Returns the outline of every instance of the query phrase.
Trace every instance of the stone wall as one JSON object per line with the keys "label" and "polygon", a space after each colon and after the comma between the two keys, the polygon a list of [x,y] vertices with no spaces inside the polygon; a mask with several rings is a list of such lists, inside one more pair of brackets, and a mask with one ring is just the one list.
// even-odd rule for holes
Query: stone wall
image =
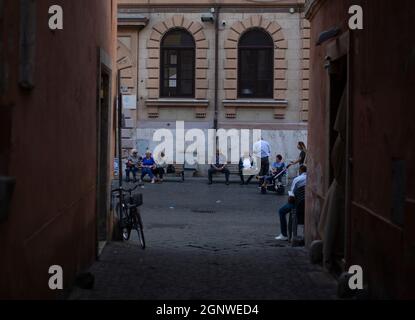
{"label": "stone wall", "polygon": [[[252,6],[248,8],[236,5],[224,7],[219,13],[218,66],[218,128],[262,129],[269,133],[270,140],[274,140],[273,135],[284,138],[277,142],[270,141],[277,150],[293,159],[297,156],[296,140],[306,141],[308,103],[309,29],[299,6],[291,13],[288,7]],[[122,27],[119,33],[119,58],[125,58],[124,63],[132,66],[123,73],[124,84],[129,95],[137,95],[137,107],[124,110],[126,128],[123,132],[123,146],[126,153],[133,148],[140,147],[141,142],[156,129],[178,121],[184,121],[194,128],[213,129],[215,105],[215,28],[214,23],[200,21],[202,14],[210,12],[210,8],[186,6],[171,8],[164,6],[147,8],[131,0],[129,7],[120,7],[119,12],[130,14],[139,14],[148,19],[147,25],[142,30]],[[275,44],[274,59],[274,99],[239,99],[237,95],[238,71],[238,42],[241,35],[250,28],[261,28],[271,36]],[[188,31],[194,38],[196,44],[195,99],[160,99],[160,45],[163,35],[173,28],[182,28]],[[131,45],[129,50],[124,47],[126,43]]]}
{"label": "stone wall", "polygon": [[[262,137],[271,144],[272,159],[275,159],[276,155],[279,154],[283,155],[286,163],[297,159],[299,155],[299,152],[296,147],[298,142],[301,141],[307,143],[307,130],[303,129],[296,130],[262,130]],[[144,129],[136,129],[133,147],[138,150],[139,154],[142,155],[149,149],[152,153],[159,143],[153,139],[156,128],[148,128]],[[185,164],[186,168],[192,168],[197,170],[197,174],[201,176],[205,176],[209,165],[205,164],[193,165]],[[175,155],[176,153],[176,131],[173,127],[171,130],[174,138],[175,143],[173,149]],[[206,145],[205,154],[206,162],[208,162],[208,143],[206,139]],[[296,175],[296,167],[289,171],[291,177]],[[251,131],[250,138],[250,145],[252,151],[253,139],[253,135]],[[208,136],[208,129],[202,129],[207,139]],[[185,142],[185,151],[192,142]],[[230,150],[231,145],[228,141],[228,150]],[[185,131],[192,128],[186,126]]]}

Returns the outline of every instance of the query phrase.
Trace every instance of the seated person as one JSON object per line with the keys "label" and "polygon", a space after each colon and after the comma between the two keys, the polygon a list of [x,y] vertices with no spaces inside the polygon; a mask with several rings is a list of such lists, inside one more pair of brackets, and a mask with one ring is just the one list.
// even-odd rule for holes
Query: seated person
{"label": "seated person", "polygon": [[158,178],[160,182],[163,182],[163,178],[166,172],[167,164],[167,160],[164,152],[162,152],[158,154],[155,159],[156,164],[156,168],[153,170],[153,174]]}
{"label": "seated person", "polygon": [[[248,184],[249,184],[255,175],[251,174],[255,171],[254,165],[254,161],[250,154],[249,153],[245,153],[240,159],[239,164],[239,172],[241,180],[241,185]],[[245,183],[244,177],[248,175],[248,179]]]}
{"label": "seated person", "polygon": [[134,181],[135,184],[137,181],[136,177],[139,169],[142,158],[138,156],[138,153],[136,149],[133,149],[131,154],[128,158],[126,162],[126,182],[130,182],[130,174],[132,173]]}
{"label": "seated person", "polygon": [[156,163],[152,156],[151,152],[149,151],[147,151],[145,157],[142,161],[142,168],[141,181],[148,174],[151,179],[151,183],[154,184],[155,182],[155,177],[153,173],[153,170],[156,169]]}
{"label": "seated person", "polygon": [[288,235],[286,215],[292,211],[295,207],[295,202],[294,195],[297,189],[302,187],[306,185],[307,179],[307,166],[301,165],[299,171],[299,176],[294,179],[291,190],[289,193],[289,199],[287,204],[282,207],[279,211],[281,230],[281,234],[275,238],[277,240],[288,241]]}
{"label": "seated person", "polygon": [[226,185],[229,185],[229,180],[230,172],[228,168],[226,166],[226,157],[217,150],[216,155],[213,160],[212,158],[212,163],[210,168],[208,171],[209,182],[210,186],[213,182],[212,183],[212,178],[213,174],[217,172],[225,174],[226,181]]}
{"label": "seated person", "polygon": [[282,173],[285,172],[286,166],[281,155],[277,155],[276,158],[276,162],[273,163],[272,168],[271,174],[268,176],[264,177],[262,187],[267,189],[268,185],[272,185],[278,183],[282,183],[282,179],[285,175],[287,173]]}

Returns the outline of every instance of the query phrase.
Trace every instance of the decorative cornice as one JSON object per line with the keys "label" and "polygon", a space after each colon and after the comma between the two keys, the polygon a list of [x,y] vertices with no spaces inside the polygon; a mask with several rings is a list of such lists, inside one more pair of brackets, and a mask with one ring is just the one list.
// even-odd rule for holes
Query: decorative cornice
{"label": "decorative cornice", "polygon": [[301,11],[304,7],[304,0],[281,0],[277,3],[275,3],[275,0],[266,0],[264,1],[252,0],[244,2],[238,2],[228,3],[221,1],[213,2],[209,1],[203,2],[204,1],[178,2],[173,4],[171,3],[136,3],[132,0],[131,3],[123,3],[118,5],[118,9],[145,8],[149,9],[164,8],[172,9],[183,8],[209,8],[213,7],[230,8],[284,8],[289,10],[291,8],[299,8]]}
{"label": "decorative cornice", "polygon": [[140,14],[132,13],[118,13],[118,26],[127,27],[137,27],[141,28],[145,27],[148,23],[149,21],[148,17],[146,17]]}

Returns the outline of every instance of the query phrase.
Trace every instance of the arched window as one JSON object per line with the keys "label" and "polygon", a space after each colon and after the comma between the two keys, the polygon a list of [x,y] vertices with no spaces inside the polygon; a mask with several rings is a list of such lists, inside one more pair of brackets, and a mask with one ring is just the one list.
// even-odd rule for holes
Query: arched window
{"label": "arched window", "polygon": [[251,29],[241,36],[239,43],[239,49],[238,84],[238,94],[240,98],[273,98],[273,87],[274,83],[273,78],[273,66],[274,54],[273,41],[269,34],[259,29]]}
{"label": "arched window", "polygon": [[195,79],[195,42],[191,34],[184,30],[180,29],[173,29],[165,35],[161,43],[161,97],[194,97]]}

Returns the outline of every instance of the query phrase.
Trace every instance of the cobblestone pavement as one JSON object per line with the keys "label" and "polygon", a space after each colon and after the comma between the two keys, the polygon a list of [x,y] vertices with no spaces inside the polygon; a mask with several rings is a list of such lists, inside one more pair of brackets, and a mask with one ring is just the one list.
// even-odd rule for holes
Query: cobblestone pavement
{"label": "cobblestone pavement", "polygon": [[336,299],[336,282],[319,267],[309,264],[306,249],[289,247],[287,243],[274,240],[279,231],[279,223],[277,217],[277,209],[286,201],[286,197],[279,197],[274,194],[261,195],[255,185],[241,186],[235,182],[228,186],[219,181],[211,186],[207,185],[206,180],[194,179],[183,182],[166,182],[160,185],[147,184],[141,191],[144,196],[144,205],[142,209],[147,247],[145,251],[140,249],[136,238],[129,242],[108,244],[98,262],[89,269],[95,276],[95,288],[91,291],[75,289],[69,299],[171,299],[175,300],[200,299],[263,299],[267,300],[286,299]]}

